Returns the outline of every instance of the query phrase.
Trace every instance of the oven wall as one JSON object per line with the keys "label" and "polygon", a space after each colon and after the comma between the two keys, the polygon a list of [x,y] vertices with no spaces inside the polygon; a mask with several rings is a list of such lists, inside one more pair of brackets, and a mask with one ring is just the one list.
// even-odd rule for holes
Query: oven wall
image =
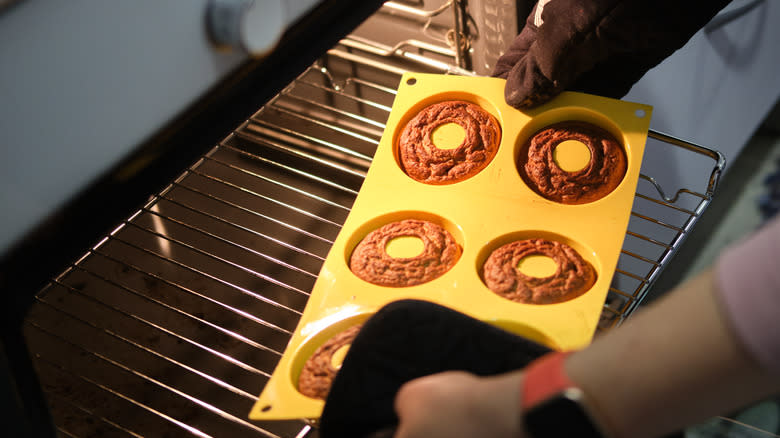
{"label": "oven wall", "polygon": [[0,96],[0,199],[0,205],[12,207],[3,216],[0,232],[0,256],[17,239],[109,167],[123,158],[136,146],[167,123],[220,79],[236,68],[246,58],[238,52],[217,51],[209,42],[203,24],[207,0],[181,2],[76,0],[65,2],[38,0],[26,0],[0,13]]}

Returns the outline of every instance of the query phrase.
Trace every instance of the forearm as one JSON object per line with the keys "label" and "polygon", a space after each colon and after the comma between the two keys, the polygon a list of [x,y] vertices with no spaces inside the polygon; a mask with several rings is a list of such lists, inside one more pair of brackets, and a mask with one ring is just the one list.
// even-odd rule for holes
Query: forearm
{"label": "forearm", "polygon": [[[658,302],[640,311],[625,324],[599,337],[589,346],[568,356],[564,366],[568,378],[582,388],[608,428],[617,437],[657,437],[719,414],[723,414],[773,394],[780,394],[780,319],[780,270],[776,267],[780,256],[780,216],[748,239],[726,250],[717,263],[717,278],[712,271],[707,271],[678,287]],[[523,437],[519,400],[526,377],[524,370],[483,378],[474,376],[455,379],[442,373],[409,382],[395,399],[402,425],[398,437],[476,436],[475,430],[492,430],[490,436]]]}
{"label": "forearm", "polygon": [[651,437],[663,434],[780,391],[780,379],[769,375],[742,349],[720,307],[712,272],[708,271],[682,285],[655,305],[643,310],[621,327],[595,340],[591,346],[570,356],[565,367],[570,377],[590,395],[619,437]]}

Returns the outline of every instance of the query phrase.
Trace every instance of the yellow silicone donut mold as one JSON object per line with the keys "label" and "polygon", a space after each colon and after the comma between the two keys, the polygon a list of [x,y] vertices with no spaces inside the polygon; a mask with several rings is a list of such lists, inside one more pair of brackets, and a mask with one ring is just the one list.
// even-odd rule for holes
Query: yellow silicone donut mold
{"label": "yellow silicone donut mold", "polygon": [[[422,211],[410,211],[408,212],[398,212],[386,214],[372,219],[367,222],[353,233],[346,246],[345,257],[345,261],[348,271],[357,277],[351,269],[351,265],[350,261],[353,252],[359,243],[371,232],[388,224],[408,219],[413,219],[427,221],[436,224],[449,232],[462,252],[464,241],[462,229],[453,222],[439,216]],[[413,287],[423,285],[442,277],[446,275],[452,268],[437,277],[420,284],[399,286],[378,286],[393,289]],[[417,254],[404,254],[399,257],[412,257]],[[360,279],[368,284],[374,284],[367,280]],[[455,261],[455,265],[461,261],[462,257]],[[395,256],[385,248],[388,255]]]}
{"label": "yellow silicone donut mold", "polygon": [[[484,264],[493,251],[504,245],[520,240],[535,239],[542,239],[559,242],[567,245],[574,249],[582,258],[592,266],[595,272],[597,283],[601,271],[597,256],[594,251],[577,241],[559,234],[541,230],[525,230],[505,234],[488,243],[478,253],[476,259],[475,268],[479,276],[488,292],[493,293],[486,285],[483,275],[483,268]],[[588,294],[594,288],[592,286],[581,295],[569,301],[574,301]],[[505,298],[505,301],[508,305],[519,304]]]}
{"label": "yellow silicone donut mold", "polygon": [[[396,125],[392,135],[393,153],[395,161],[401,172],[406,173],[401,162],[399,147],[399,140],[408,122],[412,119],[420,112],[431,105],[447,101],[463,101],[475,104],[493,116],[498,123],[500,132],[500,142],[503,137],[503,124],[501,119],[501,115],[494,104],[489,100],[476,94],[463,92],[456,92],[452,91],[433,95],[420,100],[406,111],[401,118],[400,122]],[[448,185],[461,183],[477,175],[476,174],[462,180],[439,184],[431,184],[420,182],[420,184],[433,185]],[[490,160],[477,174],[484,171],[494,161],[495,155]],[[418,83],[409,84],[410,88]],[[408,174],[408,178],[413,179]]]}
{"label": "yellow silicone donut mold", "polygon": [[[309,398],[297,392],[297,374],[317,344],[336,332],[326,332],[341,320],[348,327],[351,318],[365,318],[389,302],[409,298],[434,302],[560,350],[581,348],[589,343],[594,335],[620,254],[634,199],[651,112],[650,106],[576,93],[563,93],[548,103],[532,110],[519,111],[504,103],[504,79],[414,73],[404,75],[372,163],[350,213],[325,260],[298,325],[280,361],[249,415],[252,420],[276,420],[320,417],[324,401]],[[540,197],[523,182],[516,167],[518,149],[527,138],[543,126],[563,120],[582,120],[606,128],[621,142],[627,155],[628,167],[622,183],[608,196],[587,204],[569,205],[556,203]],[[501,139],[497,153],[488,165],[472,177],[454,184],[432,185],[416,182],[400,169],[396,147],[397,138],[406,121],[428,104],[451,99],[465,100],[479,105],[495,116],[501,126]],[[539,237],[562,241],[576,249],[597,271],[596,283],[583,295],[562,303],[540,305],[511,302],[489,290],[481,280],[481,266],[490,250],[517,237]],[[430,220],[445,227],[462,247],[460,259],[447,273],[427,283],[401,288],[385,287],[365,282],[350,272],[348,261],[354,247],[369,232],[385,224],[407,218]]]}
{"label": "yellow silicone donut mold", "polygon": [[369,220],[357,228],[350,236],[347,243],[344,254],[344,260],[348,269],[352,253],[357,245],[371,232],[388,224],[408,219],[414,219],[428,221],[440,226],[451,234],[462,250],[464,246],[464,236],[462,228],[453,222],[440,216],[423,211],[401,211],[378,216]]}
{"label": "yellow silicone donut mold", "polygon": [[[523,171],[519,168],[521,160],[526,153],[529,140],[537,133],[549,126],[563,122],[584,122],[594,125],[607,131],[616,139],[625,153],[627,162],[631,162],[630,150],[625,147],[626,143],[625,135],[613,121],[600,113],[587,108],[571,106],[551,109],[537,115],[532,119],[521,129],[514,145],[514,156],[515,168],[523,183],[527,186],[529,185],[522,176]],[[620,186],[618,185],[613,191],[596,200],[588,202],[588,204],[599,201],[611,195]],[[548,199],[541,194],[529,187],[539,198]],[[645,117],[644,111],[641,115],[635,113],[634,117],[641,118]],[[620,184],[626,179],[625,174]],[[572,206],[581,204],[566,204]],[[549,202],[558,202],[553,200]]]}
{"label": "yellow silicone donut mold", "polygon": [[320,347],[333,337],[340,333],[364,322],[371,316],[371,313],[362,313],[336,320],[329,324],[325,325],[320,329],[316,331],[304,341],[295,353],[290,367],[290,382],[297,389],[300,374],[306,362],[315,352]]}

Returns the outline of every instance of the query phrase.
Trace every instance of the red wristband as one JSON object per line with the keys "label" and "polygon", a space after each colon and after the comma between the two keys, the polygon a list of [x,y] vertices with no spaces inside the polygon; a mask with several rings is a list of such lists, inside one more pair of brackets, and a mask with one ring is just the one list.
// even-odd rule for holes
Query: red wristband
{"label": "red wristband", "polygon": [[524,373],[523,386],[521,392],[521,406],[524,411],[544,400],[562,391],[567,388],[578,386],[569,379],[564,369],[564,361],[573,351],[568,352],[551,352],[537,359],[526,367]]}

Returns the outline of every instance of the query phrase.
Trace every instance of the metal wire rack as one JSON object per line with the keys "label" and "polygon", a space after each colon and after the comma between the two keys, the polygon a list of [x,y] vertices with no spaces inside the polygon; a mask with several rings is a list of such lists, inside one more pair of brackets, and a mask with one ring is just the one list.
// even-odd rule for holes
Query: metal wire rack
{"label": "metal wire rack", "polygon": [[[279,359],[305,305],[321,265],[350,210],[383,131],[401,73],[408,70],[444,73],[463,73],[451,52],[418,44],[413,57],[402,45],[388,48],[353,35],[338,45],[139,210],[42,289],[26,321],[25,335],[61,436],[245,436],[300,437],[317,435],[304,421],[256,423],[245,418]],[[724,163],[719,153],[655,132],[652,140],[710,162],[701,190],[673,188],[674,193],[643,170],[626,242],[600,324],[602,331],[621,323],[639,304],[708,205]],[[450,58],[449,62],[430,58],[428,51]],[[646,154],[664,153],[659,149],[650,144]]]}

